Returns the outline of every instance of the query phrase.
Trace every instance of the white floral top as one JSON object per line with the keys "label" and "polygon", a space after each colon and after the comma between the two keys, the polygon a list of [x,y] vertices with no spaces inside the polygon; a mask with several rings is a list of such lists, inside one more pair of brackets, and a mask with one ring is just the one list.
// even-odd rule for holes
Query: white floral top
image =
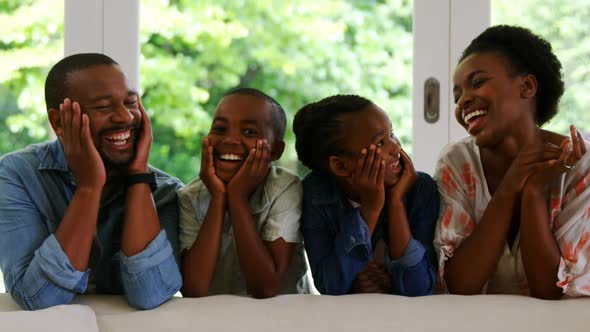
{"label": "white floral top", "polygon": [[[436,229],[434,244],[439,260],[439,273],[440,287],[444,290],[444,280],[445,262],[471,233],[480,221],[491,198],[481,162],[479,149],[470,136],[446,147],[443,151],[437,165],[434,178],[437,181],[441,198],[441,207]],[[590,153],[586,153],[573,168],[556,180],[551,188],[547,205],[552,230],[562,255],[558,272],[558,285],[568,297],[590,295],[590,209]],[[529,292],[520,251],[519,235],[510,249],[506,246],[494,274],[483,289],[484,293],[528,294]]]}

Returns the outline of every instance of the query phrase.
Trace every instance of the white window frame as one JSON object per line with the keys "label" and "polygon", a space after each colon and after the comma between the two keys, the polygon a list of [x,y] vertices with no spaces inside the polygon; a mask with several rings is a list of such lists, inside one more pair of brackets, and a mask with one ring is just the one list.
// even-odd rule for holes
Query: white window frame
{"label": "white window frame", "polygon": [[132,87],[137,89],[140,85],[139,70],[140,47],[139,38],[139,17],[140,11],[139,0],[64,0],[65,9],[64,22],[64,56],[76,53],[94,52],[106,54],[111,57],[121,65],[129,80]]}
{"label": "white window frame", "polygon": [[[457,124],[454,117],[454,106],[452,92],[452,75],[460,55],[463,50],[475,36],[490,26],[490,19],[491,9],[490,0],[414,0],[413,26],[414,36],[413,89],[413,126],[412,130],[413,146],[413,162],[416,169],[432,174],[440,152],[445,145],[467,135],[464,129]],[[440,113],[439,120],[431,124],[424,119],[424,82],[431,77],[437,79],[439,83]]]}

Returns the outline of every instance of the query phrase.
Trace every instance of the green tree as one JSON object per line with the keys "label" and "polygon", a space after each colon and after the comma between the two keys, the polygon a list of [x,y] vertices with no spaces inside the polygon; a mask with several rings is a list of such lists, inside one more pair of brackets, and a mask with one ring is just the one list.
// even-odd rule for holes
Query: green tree
{"label": "green tree", "polygon": [[[212,114],[223,93],[238,86],[252,86],[267,92],[278,100],[288,112],[289,126],[294,113],[306,103],[337,93],[355,93],[369,97],[389,112],[397,133],[404,143],[409,143],[411,134],[411,108],[410,93],[412,48],[411,19],[412,6],[410,1],[370,1],[296,0],[287,2],[278,0],[250,1],[221,0],[213,1],[142,1],[141,28],[142,49],[141,72],[145,104],[149,106],[153,120],[160,132],[155,133],[153,162],[186,181],[196,176],[200,160],[200,146],[202,138],[208,131]],[[287,148],[280,163],[292,168],[297,168],[293,136],[290,129],[287,133]]]}
{"label": "green tree", "polygon": [[35,142],[46,139],[48,135],[48,127],[44,102],[43,83],[49,67],[63,56],[63,2],[48,0],[1,0],[0,5],[0,62],[0,130],[0,155]]}
{"label": "green tree", "polygon": [[584,135],[586,139],[590,139],[590,112],[586,111],[585,107],[590,104],[590,56],[590,39],[587,20],[590,15],[590,0],[567,1],[557,0],[536,1],[532,0],[521,1],[493,0],[492,24],[509,24],[523,26],[542,36],[550,42],[563,67],[563,75],[565,83],[565,92],[559,104],[560,111],[555,118],[545,125],[547,129],[566,134],[570,124],[574,123]]}

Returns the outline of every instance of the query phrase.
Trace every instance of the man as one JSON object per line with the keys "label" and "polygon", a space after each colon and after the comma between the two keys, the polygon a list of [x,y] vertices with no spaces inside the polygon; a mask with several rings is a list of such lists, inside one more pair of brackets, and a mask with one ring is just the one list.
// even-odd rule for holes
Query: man
{"label": "man", "polygon": [[148,165],[152,136],[151,124],[135,90],[131,89],[123,72],[114,60],[102,54],[76,54],[63,59],[51,69],[46,79],[45,94],[49,120],[58,137],[56,141],[33,145],[0,158],[0,267],[3,272],[7,290],[21,307],[32,310],[70,303],[77,293],[92,293],[125,294],[130,305],[142,309],[154,308],[167,300],[180,289],[182,282],[176,259],[178,243],[178,219],[176,190],[183,185],[180,181]]}

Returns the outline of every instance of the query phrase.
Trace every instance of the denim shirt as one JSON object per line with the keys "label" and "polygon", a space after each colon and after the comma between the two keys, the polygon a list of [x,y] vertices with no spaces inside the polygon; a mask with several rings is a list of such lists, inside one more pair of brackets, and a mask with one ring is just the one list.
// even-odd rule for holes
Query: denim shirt
{"label": "denim shirt", "polygon": [[[314,171],[307,175],[303,181],[304,191],[302,225],[305,246],[309,259],[316,288],[323,294],[338,295],[352,293],[353,283],[356,277],[373,257],[375,244],[381,239],[389,246],[386,208],[383,209],[372,236],[358,208],[353,207],[331,176]],[[384,266],[391,278],[392,293],[397,295],[416,296],[432,294],[435,284],[435,255],[433,247],[434,230],[439,208],[439,196],[436,184],[428,174],[418,173],[418,179],[405,196],[404,203],[411,234],[411,238],[402,257],[396,260],[391,259],[386,249]]]}
{"label": "denim shirt", "polygon": [[0,157],[0,263],[7,291],[21,307],[32,310],[70,303],[76,294],[86,292],[91,275],[97,293],[125,294],[130,305],[142,309],[148,309],[159,305],[170,298],[180,289],[182,282],[177,262],[178,244],[178,218],[176,190],[183,185],[180,181],[150,166],[150,171],[156,172],[158,188],[153,195],[162,230],[142,252],[128,257],[121,252],[121,239],[125,208],[125,190],[123,186],[100,205],[96,230],[87,270],[83,272],[74,268],[54,235],[76,190],[76,180],[69,170],[60,142],[56,141],[31,145],[24,149]]}

